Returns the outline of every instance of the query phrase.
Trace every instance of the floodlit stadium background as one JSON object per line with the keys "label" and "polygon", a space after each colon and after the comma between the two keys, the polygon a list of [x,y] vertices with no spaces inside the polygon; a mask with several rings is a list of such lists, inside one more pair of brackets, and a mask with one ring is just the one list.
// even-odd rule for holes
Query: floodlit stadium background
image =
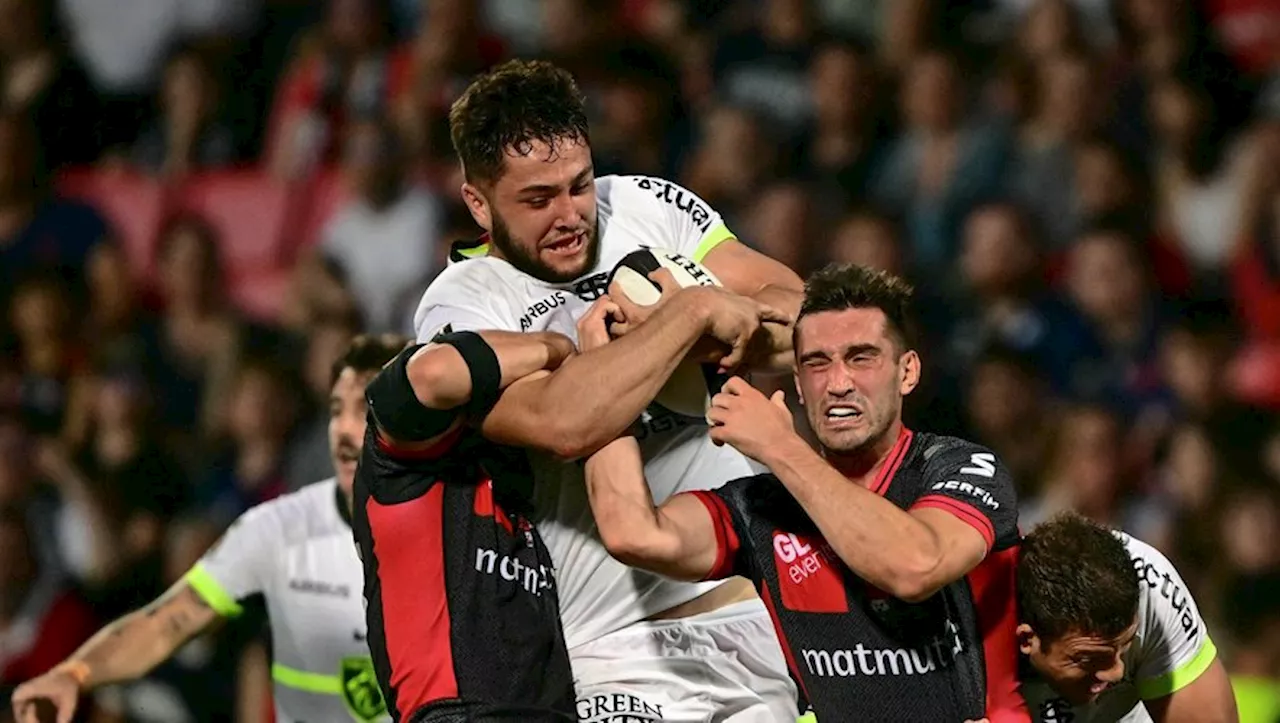
{"label": "floodlit stadium background", "polygon": [[[1280,704],[1280,1],[1262,0],[184,0],[0,0],[0,501],[23,516],[30,534],[0,539],[0,640],[34,620],[20,601],[61,585],[69,599],[27,644],[66,655],[99,625],[155,597],[246,507],[330,474],[324,434],[329,365],[355,329],[410,331],[412,308],[454,240],[478,233],[455,197],[460,180],[448,139],[447,106],[473,73],[512,55],[552,58],[577,74],[590,103],[597,174],[643,172],[681,181],[716,207],[739,237],[803,273],[833,259],[897,269],[917,283],[926,382],[911,401],[911,425],[961,434],[994,448],[1018,477],[1024,527],[1069,506],[1160,546],[1182,571],[1236,680],[1248,683],[1253,705]],[[263,619],[251,616],[190,647],[144,682],[98,694],[93,721],[198,721],[266,719]],[[5,664],[23,649],[0,646],[1,722],[16,679]]]}

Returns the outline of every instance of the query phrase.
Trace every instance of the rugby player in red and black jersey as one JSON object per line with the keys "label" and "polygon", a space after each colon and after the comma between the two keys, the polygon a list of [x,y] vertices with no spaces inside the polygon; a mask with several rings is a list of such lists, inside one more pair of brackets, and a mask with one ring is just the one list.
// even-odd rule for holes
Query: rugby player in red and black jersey
{"label": "rugby player in red and black jersey", "polygon": [[[892,275],[851,266],[831,266],[810,278],[795,329],[796,383],[810,423],[823,449],[816,453],[797,433],[779,392],[770,400],[741,379],[733,378],[713,400],[708,416],[714,441],[729,444],[768,467],[771,473],[733,481],[714,491],[677,494],[656,508],[646,485],[635,438],[622,437],[586,461],[588,488],[602,539],[612,554],[630,564],[682,579],[714,579],[738,574],[753,580],[772,615],[793,676],[818,719],[953,722],[985,718],[995,723],[1030,720],[1018,691],[1014,572],[1018,535],[1015,493],[1009,474],[991,452],[970,442],[906,429],[901,417],[903,399],[919,381],[920,360],[909,341],[907,313],[911,287]],[[608,341],[602,328],[579,340],[583,347]]]}
{"label": "rugby player in red and black jersey", "polygon": [[482,417],[495,405],[503,388],[529,374],[555,368],[575,351],[571,341],[560,333],[444,332],[430,344],[410,346],[389,363],[368,386],[369,425],[354,484],[353,530],[364,563],[369,645],[378,679],[393,720],[415,723],[514,721],[541,723],[577,720],[575,690],[563,636],[550,555],[526,514],[533,480],[522,458],[484,440],[467,423]]}

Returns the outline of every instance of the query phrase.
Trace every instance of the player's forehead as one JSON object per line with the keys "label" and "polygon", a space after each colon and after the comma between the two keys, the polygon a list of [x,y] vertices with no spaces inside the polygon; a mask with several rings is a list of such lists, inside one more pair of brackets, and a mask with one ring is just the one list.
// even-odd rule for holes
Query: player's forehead
{"label": "player's forehead", "polygon": [[342,402],[346,403],[363,400],[366,387],[376,374],[375,370],[358,370],[353,367],[345,367],[340,372],[331,388],[330,397],[330,402]]}
{"label": "player's forehead", "polygon": [[1060,649],[1067,656],[1100,655],[1113,654],[1123,649],[1132,643],[1136,637],[1138,625],[1136,618],[1133,623],[1118,635],[1112,635],[1076,630],[1066,633],[1053,646]]}
{"label": "player's forehead", "polygon": [[797,324],[797,353],[804,354],[819,351],[834,354],[856,347],[874,346],[881,349],[888,349],[891,344],[887,317],[880,309],[872,307],[822,311],[804,315]]}
{"label": "player's forehead", "polygon": [[592,168],[590,147],[585,139],[565,136],[549,142],[537,139],[508,146],[503,151],[503,166],[494,188],[501,193],[516,194],[544,189],[559,189],[568,187],[585,174],[589,175]]}

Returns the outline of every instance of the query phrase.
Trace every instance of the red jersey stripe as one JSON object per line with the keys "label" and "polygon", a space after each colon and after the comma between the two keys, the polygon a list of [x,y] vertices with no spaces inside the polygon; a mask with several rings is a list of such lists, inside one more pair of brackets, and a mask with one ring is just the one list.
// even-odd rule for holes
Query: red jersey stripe
{"label": "red jersey stripe", "polygon": [[871,489],[877,494],[882,496],[886,493],[905,457],[910,448],[913,432],[904,426],[901,430],[894,446],[887,457],[889,461],[881,470]]}
{"label": "red jersey stripe", "polygon": [[992,524],[988,517],[972,506],[947,496],[934,494],[922,497],[913,504],[910,509],[927,508],[935,508],[944,510],[951,513],[974,528],[985,540],[988,550],[994,545],[995,534]]}
{"label": "red jersey stripe", "polygon": [[1016,566],[1018,550],[1016,546],[990,554],[967,577],[982,637],[986,670],[986,714],[991,723],[1028,723],[1031,719],[1026,704],[1019,692],[1018,668],[1019,653],[1016,635],[1017,620],[1014,570]]}
{"label": "red jersey stripe", "polygon": [[370,497],[365,506],[376,558],[384,628],[396,633],[387,637],[386,643],[395,707],[405,716],[431,701],[458,697],[458,684],[455,673],[444,565],[443,484],[435,484],[421,497],[400,504],[382,505]]}
{"label": "red jersey stripe", "polygon": [[729,511],[722,498],[712,491],[693,491],[688,493],[700,501],[711,515],[717,548],[715,563],[703,580],[717,580],[733,576],[740,545]]}

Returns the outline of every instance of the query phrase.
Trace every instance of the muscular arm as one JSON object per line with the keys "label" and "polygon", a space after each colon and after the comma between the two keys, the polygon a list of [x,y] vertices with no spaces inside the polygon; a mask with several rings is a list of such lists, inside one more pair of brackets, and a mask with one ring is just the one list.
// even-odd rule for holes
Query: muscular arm
{"label": "muscular arm", "polygon": [[703,580],[713,569],[718,551],[712,520],[704,505],[691,495],[676,494],[660,507],[655,508],[649,486],[645,480],[639,446],[633,437],[627,436],[614,441],[590,457],[585,464],[587,487],[592,511],[606,549],[620,562],[678,579]]}
{"label": "muscular arm", "polygon": [[861,485],[852,483],[826,462],[796,435],[776,445],[776,450],[763,460],[802,506],[847,566],[861,577],[896,597],[909,602],[921,601],[973,569],[987,555],[987,543],[975,529],[947,511],[931,508],[906,511]]}
{"label": "muscular arm", "polygon": [[[783,264],[750,248],[736,240],[730,239],[720,243],[705,255],[702,262],[728,289],[780,311],[793,320],[797,317],[803,298],[803,282],[795,272]],[[768,324],[763,327],[769,332],[762,336],[762,344],[755,345],[747,366],[760,371],[790,371],[794,366],[794,356],[792,352],[792,324]]]}
{"label": "muscular arm", "polygon": [[[458,349],[448,344],[424,345],[413,353],[405,367],[405,373],[417,402],[426,409],[452,413],[439,415],[436,419],[437,432],[422,439],[393,439],[384,428],[378,432],[404,450],[429,446],[462,422],[462,407],[471,400],[473,391],[471,370]],[[550,333],[522,333],[498,331],[483,331],[478,334],[489,345],[497,359],[501,375],[500,389],[540,370],[554,368],[573,352],[572,342],[562,335]],[[369,394],[377,417],[379,411],[399,407],[399,400],[389,398],[390,387],[371,383]]]}
{"label": "muscular arm", "polygon": [[486,437],[499,443],[545,450],[567,460],[589,455],[617,437],[640,415],[707,327],[706,311],[698,302],[695,288],[681,291],[632,332],[608,344],[570,358],[553,374],[518,382],[509,387],[483,423],[482,430]]}
{"label": "muscular arm", "polygon": [[185,580],[177,583],[148,606],[128,614],[107,625],[72,655],[68,660],[84,662],[88,667],[88,675],[83,684],[84,689],[140,678],[169,658],[184,644],[213,626],[219,619],[217,613],[207,605]]}
{"label": "muscular arm", "polygon": [[1156,723],[1235,723],[1239,720],[1232,688],[1226,671],[1220,659],[1215,659],[1195,681],[1164,697],[1143,701],[1146,709]]}

